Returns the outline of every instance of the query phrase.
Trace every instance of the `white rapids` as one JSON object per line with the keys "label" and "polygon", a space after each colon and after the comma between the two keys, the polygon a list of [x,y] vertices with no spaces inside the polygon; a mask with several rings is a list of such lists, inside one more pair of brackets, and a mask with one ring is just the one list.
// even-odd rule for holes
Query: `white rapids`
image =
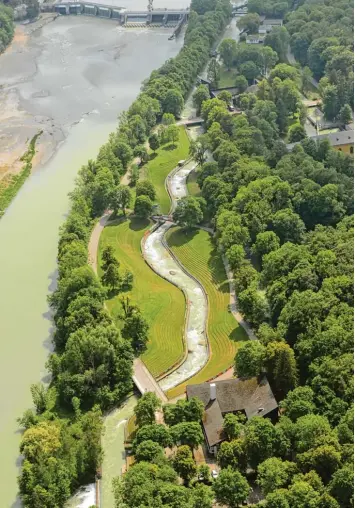
{"label": "white rapids", "polygon": [[[167,220],[148,235],[142,245],[143,254],[147,262],[155,272],[184,291],[187,305],[185,328],[185,340],[186,354],[185,358],[179,367],[162,379],[159,383],[160,387],[165,391],[183,382],[198,372],[208,360],[208,341],[206,332],[208,303],[203,288],[199,282],[189,274],[175,258],[167,247],[164,236],[173,223]],[[172,172],[168,177],[167,183],[172,201],[171,211],[175,210],[178,200],[187,195],[186,179],[188,175],[197,165],[193,162],[189,162],[182,168]]]}

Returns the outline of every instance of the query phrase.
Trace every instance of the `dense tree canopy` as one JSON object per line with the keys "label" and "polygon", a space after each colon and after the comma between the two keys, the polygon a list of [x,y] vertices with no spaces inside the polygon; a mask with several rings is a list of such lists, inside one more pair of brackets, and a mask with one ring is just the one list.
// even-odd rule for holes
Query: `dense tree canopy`
{"label": "dense tree canopy", "polygon": [[288,15],[286,27],[291,36],[290,45],[295,56],[302,65],[307,65],[317,80],[321,80],[321,90],[324,112],[328,119],[333,119],[337,117],[344,123],[349,122],[349,115],[342,117],[345,113],[344,106],[353,106],[353,27],[350,21],[353,17],[353,3],[348,0],[342,0],[336,4],[336,12],[328,2],[322,0],[315,3],[307,0],[293,12]]}

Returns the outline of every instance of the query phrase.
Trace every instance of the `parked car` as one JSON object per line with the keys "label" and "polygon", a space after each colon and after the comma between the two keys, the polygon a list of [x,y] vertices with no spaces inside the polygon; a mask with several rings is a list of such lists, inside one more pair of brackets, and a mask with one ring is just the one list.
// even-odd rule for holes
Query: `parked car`
{"label": "parked car", "polygon": [[212,470],[212,478],[215,479],[219,476],[219,472],[216,470]]}

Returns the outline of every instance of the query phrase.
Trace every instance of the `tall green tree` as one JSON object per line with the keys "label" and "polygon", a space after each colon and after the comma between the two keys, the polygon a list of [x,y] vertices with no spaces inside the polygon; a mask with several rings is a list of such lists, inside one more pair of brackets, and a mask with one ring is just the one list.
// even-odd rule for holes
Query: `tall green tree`
{"label": "tall green tree", "polygon": [[187,485],[197,473],[197,467],[193,458],[191,450],[188,445],[184,445],[177,448],[173,461],[173,466],[175,470],[184,481]]}
{"label": "tall green tree", "polygon": [[207,76],[210,81],[213,88],[217,88],[219,83],[221,71],[221,67],[217,59],[213,58],[210,62],[208,66],[207,72]]}
{"label": "tall green tree", "polygon": [[151,200],[148,196],[144,195],[141,195],[136,198],[134,208],[134,212],[138,217],[143,218],[148,218],[149,216],[152,212],[153,208],[153,204]]}
{"label": "tall green tree", "polygon": [[134,409],[134,413],[136,418],[136,423],[138,427],[142,427],[146,425],[153,424],[155,421],[155,413],[161,406],[161,402],[154,392],[145,392],[142,396],[138,401]]}
{"label": "tall green tree", "polygon": [[153,184],[148,180],[142,180],[137,183],[136,188],[136,196],[142,196],[140,195],[148,196],[152,202],[153,201],[154,201],[156,197],[156,192]]}
{"label": "tall green tree", "polygon": [[265,360],[265,349],[263,345],[257,340],[244,342],[239,348],[236,355],[235,360],[235,372],[238,377],[243,377],[247,378],[259,375],[263,368]]}
{"label": "tall green tree", "polygon": [[235,471],[231,468],[227,468],[222,470],[217,478],[214,482],[212,487],[215,494],[216,498],[219,503],[227,505],[232,508],[236,508],[245,502],[250,492],[250,488],[247,481],[239,471]]}
{"label": "tall green tree", "polygon": [[203,214],[200,202],[197,198],[190,196],[181,199],[178,203],[176,209],[173,214],[174,221],[183,226],[189,228],[195,226],[200,223],[203,219]]}
{"label": "tall green tree", "polygon": [[201,83],[196,89],[193,94],[193,102],[194,106],[196,109],[197,115],[199,115],[201,111],[201,109],[202,103],[210,98],[209,90],[207,86],[202,84]]}
{"label": "tall green tree", "polygon": [[218,49],[219,49],[220,54],[223,61],[223,62],[229,71],[230,70],[233,64],[236,54],[237,48],[237,44],[235,40],[230,38],[228,39],[224,39],[221,43]]}

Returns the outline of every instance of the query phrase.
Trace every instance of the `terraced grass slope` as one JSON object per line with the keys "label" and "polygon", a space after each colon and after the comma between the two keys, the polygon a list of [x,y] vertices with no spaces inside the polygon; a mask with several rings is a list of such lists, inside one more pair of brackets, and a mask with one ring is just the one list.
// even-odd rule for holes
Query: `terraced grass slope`
{"label": "terraced grass slope", "polygon": [[211,352],[209,361],[201,371],[186,382],[170,390],[167,395],[170,399],[184,392],[186,384],[200,383],[208,380],[231,366],[240,341],[246,340],[247,336],[243,328],[239,326],[233,316],[228,312],[229,296],[229,286],[222,260],[220,255],[213,244],[210,234],[203,230],[193,230],[187,232],[183,229],[176,227],[169,230],[167,234],[167,241],[169,246],[181,262],[191,274],[197,277],[204,287],[208,295],[209,305],[208,334]]}
{"label": "terraced grass slope", "polygon": [[[119,220],[106,226],[101,235],[99,247],[99,262],[101,266],[101,254],[106,245],[110,245],[114,247],[117,258],[121,264],[119,269],[131,271],[134,275],[134,285],[132,291],[124,294],[132,297],[132,302],[137,304],[150,325],[148,350],[141,357],[153,376],[159,376],[182,357],[184,352],[183,337],[184,330],[185,300],[182,292],[177,288],[157,275],[146,263],[142,256],[140,246],[141,240],[150,225],[149,220],[129,219]],[[107,306],[116,324],[120,326],[119,316],[122,311],[119,294],[107,301]]]}
{"label": "terraced grass slope", "polygon": [[163,214],[167,214],[170,209],[170,199],[165,187],[165,180],[168,174],[176,167],[178,162],[187,158],[189,151],[189,141],[184,126],[179,126],[179,140],[176,144],[174,149],[172,144],[162,146],[157,150],[156,155],[144,168],[142,178],[147,178],[152,182],[155,188],[157,197],[156,201],[160,204],[160,210]]}

